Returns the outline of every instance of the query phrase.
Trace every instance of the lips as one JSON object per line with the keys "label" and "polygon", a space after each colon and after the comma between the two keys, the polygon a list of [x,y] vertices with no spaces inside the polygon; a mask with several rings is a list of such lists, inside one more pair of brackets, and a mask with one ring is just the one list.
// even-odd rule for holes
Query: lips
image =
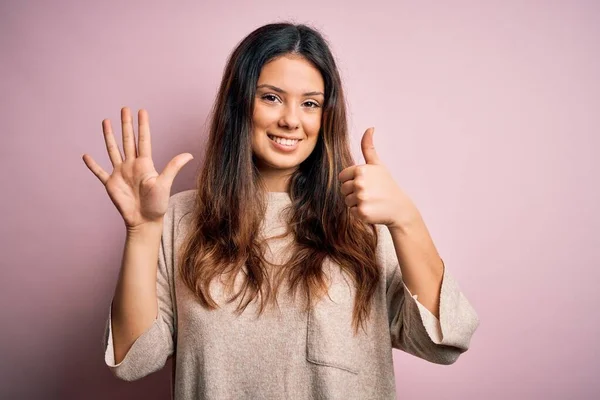
{"label": "lips", "polygon": [[271,138],[277,138],[293,140],[302,140],[302,138],[298,137],[288,137],[279,135],[275,135],[267,132],[267,135]]}
{"label": "lips", "polygon": [[299,146],[301,139],[291,140],[272,135],[268,134],[269,140],[272,146],[277,150],[281,152],[288,153],[294,152]]}
{"label": "lips", "polygon": [[269,139],[278,144],[282,146],[294,147],[297,143],[303,139],[297,139],[287,138],[279,136],[268,134]]}

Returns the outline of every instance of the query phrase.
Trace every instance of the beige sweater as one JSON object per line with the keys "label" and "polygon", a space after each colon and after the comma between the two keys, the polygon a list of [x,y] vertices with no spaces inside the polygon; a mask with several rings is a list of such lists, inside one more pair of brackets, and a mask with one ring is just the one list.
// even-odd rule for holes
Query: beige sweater
{"label": "beige sweater", "polygon": [[[172,195],[165,219],[159,255],[157,287],[159,315],[151,327],[137,339],[121,363],[115,365],[110,318],[110,309],[104,337],[105,363],[117,377],[129,381],[139,379],[162,368],[168,357],[174,357],[173,398],[177,400],[198,399],[216,400],[267,399],[396,399],[392,348],[399,349],[434,363],[451,364],[469,347],[470,340],[479,323],[477,315],[450,274],[445,270],[441,289],[440,321],[412,296],[403,282],[390,233],[384,225],[376,225],[380,239],[377,251],[378,262],[385,271],[385,278],[374,296],[373,309],[366,333],[361,330],[358,336],[353,336],[351,324],[354,289],[331,261],[324,263],[324,271],[332,280],[328,295],[307,314],[286,297],[280,294],[278,311],[271,309],[256,319],[256,303],[252,303],[238,318],[233,312],[238,302],[225,305],[222,286],[215,284],[212,290],[213,298],[222,305],[220,309],[210,311],[202,307],[178,277],[175,251],[181,244],[194,202],[195,190],[190,190]],[[268,196],[268,208],[261,232],[266,238],[281,233],[285,230],[281,209],[292,202],[286,193],[272,191]],[[268,258],[280,262],[285,256],[281,250],[289,239],[270,239]]]}

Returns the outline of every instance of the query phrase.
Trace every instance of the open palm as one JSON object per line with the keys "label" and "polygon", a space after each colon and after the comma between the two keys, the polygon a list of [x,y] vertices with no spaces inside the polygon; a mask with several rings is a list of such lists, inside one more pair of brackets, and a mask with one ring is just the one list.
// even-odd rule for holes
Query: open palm
{"label": "open palm", "polygon": [[88,168],[93,172],[104,185],[109,196],[123,218],[128,229],[133,229],[149,222],[159,222],[167,210],[171,187],[176,175],[187,162],[194,158],[190,153],[182,153],[172,159],[167,165],[161,174],[155,170],[151,153],[151,144],[148,114],[144,109],[138,111],[138,145],[136,149],[132,118],[129,108],[125,107],[121,109],[121,117],[124,158],[123,158],[115,140],[109,119],[102,120],[102,124],[107,151],[113,167],[112,175],[106,172],[87,154],[83,154],[83,160]]}

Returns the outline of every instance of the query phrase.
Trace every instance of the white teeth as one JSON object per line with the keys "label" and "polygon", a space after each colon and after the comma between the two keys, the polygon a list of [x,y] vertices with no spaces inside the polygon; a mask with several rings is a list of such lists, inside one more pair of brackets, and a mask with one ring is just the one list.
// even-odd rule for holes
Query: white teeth
{"label": "white teeth", "polygon": [[295,140],[282,138],[270,135],[269,134],[269,138],[274,141],[280,144],[287,146],[293,146],[300,140],[296,139]]}

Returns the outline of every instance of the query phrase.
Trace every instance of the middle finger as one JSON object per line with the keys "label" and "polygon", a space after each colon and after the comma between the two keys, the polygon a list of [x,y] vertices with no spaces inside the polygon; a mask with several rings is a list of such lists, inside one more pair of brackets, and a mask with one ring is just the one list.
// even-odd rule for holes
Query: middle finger
{"label": "middle finger", "polygon": [[135,141],[132,118],[130,110],[128,107],[123,107],[121,111],[121,116],[123,143],[124,152],[125,156],[125,160],[130,159],[134,159],[137,155]]}
{"label": "middle finger", "polygon": [[350,180],[345,182],[341,185],[341,193],[345,196],[353,192],[354,190],[354,180]]}

